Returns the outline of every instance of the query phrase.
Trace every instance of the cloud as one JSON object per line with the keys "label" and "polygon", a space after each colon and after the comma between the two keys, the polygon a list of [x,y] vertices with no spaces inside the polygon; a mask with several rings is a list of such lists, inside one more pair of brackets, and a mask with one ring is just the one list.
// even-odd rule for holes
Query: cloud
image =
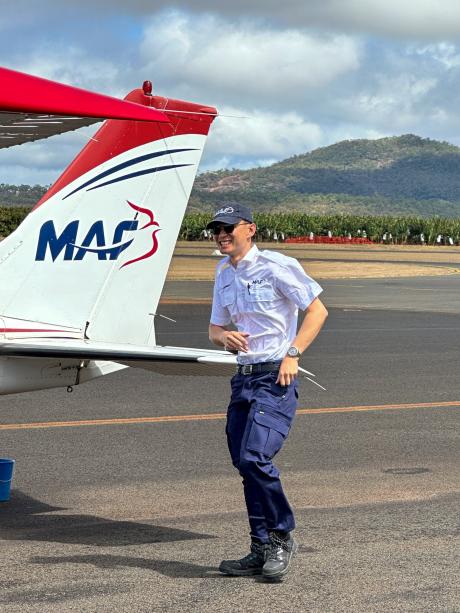
{"label": "cloud", "polygon": [[437,84],[436,78],[417,78],[410,74],[390,75],[380,75],[377,81],[377,88],[373,91],[361,92],[357,96],[353,96],[347,100],[348,114],[352,111],[357,120],[365,118],[366,122],[376,128],[385,126],[390,127],[397,131],[401,130],[406,131],[410,130],[422,121],[426,111],[425,99]]}
{"label": "cloud", "polygon": [[176,12],[154,18],[146,29],[140,51],[141,61],[145,62],[145,69],[152,72],[163,85],[176,87],[179,82],[186,83],[186,87],[182,86],[182,94],[190,95],[192,86],[197,92],[209,92],[226,102],[238,103],[241,99],[257,101],[260,106],[271,106],[275,98],[283,98],[289,104],[303,97],[306,90],[324,87],[339,76],[359,68],[360,45],[349,37],[340,35],[311,35],[298,30],[290,29],[280,31],[247,23],[237,25],[208,16],[193,20],[188,16]]}
{"label": "cloud", "polygon": [[123,72],[123,66],[108,59],[95,57],[91,53],[75,46],[69,46],[64,53],[57,52],[56,48],[38,45],[34,53],[16,61],[14,65],[8,67],[24,72],[67,84],[113,95],[123,95],[127,92],[119,86]]}
{"label": "cloud", "polygon": [[95,125],[40,141],[25,144],[6,149],[0,149],[0,182],[15,184],[37,184],[45,185],[53,182],[59,177],[61,173],[88,141],[100,124]]}
{"label": "cloud", "polygon": [[[201,168],[246,167],[266,164],[347,138],[371,138],[410,132],[460,144],[460,118],[458,114],[458,84],[460,76],[460,47],[452,34],[460,19],[460,3],[449,0],[406,0],[328,0],[244,1],[177,0],[172,11],[170,2],[157,1],[91,0],[91,14],[88,0],[68,1],[64,11],[56,11],[57,0],[44,0],[40,7],[28,7],[23,20],[0,21],[3,35],[0,44],[3,65],[121,98],[148,77],[153,80],[155,93],[217,106],[222,115],[248,115],[249,121],[220,117],[213,125]],[[78,134],[72,134],[0,153],[0,181],[51,182],[84,144],[85,138]],[[11,40],[21,41],[21,45],[11,45]]]}
{"label": "cloud", "polygon": [[[217,118],[213,125],[207,142],[203,164],[207,168],[219,168],[218,164],[224,162],[226,167],[247,167],[252,159],[252,165],[266,165],[295,154],[302,153],[318,146],[323,142],[323,135],[319,126],[306,120],[297,113],[291,112],[281,114],[265,112],[255,110],[249,111],[226,106],[222,110],[223,117]],[[224,115],[247,116],[247,119],[233,119]]]}
{"label": "cloud", "polygon": [[[231,0],[176,0],[173,4],[168,0],[130,0],[129,4],[124,0],[80,0],[77,2],[66,2],[67,6],[79,7],[84,10],[102,8],[108,13],[115,12],[124,14],[135,13],[140,16],[147,15],[173,7],[187,12],[198,14],[207,13],[233,19],[249,18],[256,19],[281,26],[293,26],[297,28],[317,28],[352,33],[374,34],[393,37],[411,37],[432,40],[458,40],[458,24],[460,20],[460,3],[456,0],[288,0],[281,2],[277,0]],[[40,6],[57,6],[61,7],[61,0],[44,0]]]}
{"label": "cloud", "polygon": [[[306,2],[294,0],[292,10],[286,12],[297,24],[301,23],[305,26],[314,26],[345,31],[394,37],[410,37],[427,39],[452,38],[458,40],[458,23],[460,19],[460,5],[457,0],[314,0]],[[286,5],[280,5],[284,10]]]}
{"label": "cloud", "polygon": [[450,69],[460,66],[460,53],[456,45],[449,43],[439,43],[437,44],[433,44],[420,47],[414,47],[410,49],[412,53],[424,58],[428,57],[440,63],[443,69]]}
{"label": "cloud", "polygon": [[[379,133],[396,134],[412,132],[427,137],[447,140],[458,144],[460,137],[458,111],[458,81],[460,77],[460,52],[457,46],[445,43],[433,45],[395,44],[389,45],[379,42],[366,49],[358,77],[354,82],[350,80],[342,85],[346,94],[326,104],[330,112],[334,112],[336,126],[342,124],[361,128],[363,131],[371,129]],[[319,121],[316,109],[310,109],[313,120],[318,121],[324,130],[324,121]]]}

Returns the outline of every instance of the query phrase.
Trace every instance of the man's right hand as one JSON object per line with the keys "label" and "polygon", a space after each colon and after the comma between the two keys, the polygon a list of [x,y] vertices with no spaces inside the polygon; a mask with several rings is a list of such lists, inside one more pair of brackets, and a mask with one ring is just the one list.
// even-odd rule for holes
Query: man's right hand
{"label": "man's right hand", "polygon": [[236,352],[240,351],[246,354],[249,350],[249,346],[247,338],[249,337],[249,333],[244,332],[232,331],[224,331],[222,341],[225,349],[232,352]]}

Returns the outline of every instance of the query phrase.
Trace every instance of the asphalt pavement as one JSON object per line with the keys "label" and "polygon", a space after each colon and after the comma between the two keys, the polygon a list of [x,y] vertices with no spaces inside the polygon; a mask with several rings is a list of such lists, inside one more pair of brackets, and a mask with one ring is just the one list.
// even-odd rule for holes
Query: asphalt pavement
{"label": "asphalt pavement", "polygon": [[[76,388],[73,393],[54,390],[0,397],[0,455],[17,459],[12,500],[0,504],[0,611],[37,611],[208,611],[407,612],[460,612],[458,586],[459,516],[460,327],[459,280],[456,276],[409,279],[324,282],[324,299],[331,313],[323,332],[301,361],[328,390],[323,391],[302,378],[298,415],[290,437],[276,461],[297,516],[297,537],[302,547],[285,582],[269,585],[255,578],[223,578],[216,569],[221,559],[247,553],[248,537],[240,480],[229,462],[224,434],[228,381],[223,378],[167,377],[132,368]],[[209,283],[167,284],[159,313],[171,319],[157,319],[158,343],[180,346],[207,346]],[[197,303],[182,304],[189,297]]]}
{"label": "asphalt pavement", "polygon": [[[328,307],[377,309],[460,314],[460,275],[454,274],[443,276],[425,276],[394,278],[362,279],[343,279],[321,280],[320,283],[324,290],[323,299]],[[210,301],[212,294],[212,282],[206,281],[167,281],[163,295],[166,302],[177,301],[188,302],[192,300],[205,303]],[[160,308],[160,312],[164,313],[164,308]]]}

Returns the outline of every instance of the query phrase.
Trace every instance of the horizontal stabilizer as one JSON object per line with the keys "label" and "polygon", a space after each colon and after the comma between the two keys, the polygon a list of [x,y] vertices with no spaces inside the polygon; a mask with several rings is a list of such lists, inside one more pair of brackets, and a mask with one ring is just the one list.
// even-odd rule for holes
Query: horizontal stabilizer
{"label": "horizontal stabilizer", "polygon": [[23,113],[0,112],[0,148],[6,148],[25,143],[43,139],[56,135],[61,134],[100,122],[102,119],[89,117],[73,117],[58,115]]}
{"label": "horizontal stabilizer", "polygon": [[225,351],[177,347],[159,346],[139,346],[127,344],[118,344],[75,339],[61,339],[51,340],[47,339],[30,342],[0,342],[0,355],[9,357],[75,359],[83,362],[98,360],[116,362],[129,366],[141,368],[164,374],[179,375],[187,375],[224,376],[235,372],[236,366],[236,356]]}
{"label": "horizontal stabilizer", "polygon": [[160,110],[130,101],[115,98],[9,69],[0,66],[0,149],[60,134],[107,119],[125,119],[141,121],[170,123],[170,119]]}

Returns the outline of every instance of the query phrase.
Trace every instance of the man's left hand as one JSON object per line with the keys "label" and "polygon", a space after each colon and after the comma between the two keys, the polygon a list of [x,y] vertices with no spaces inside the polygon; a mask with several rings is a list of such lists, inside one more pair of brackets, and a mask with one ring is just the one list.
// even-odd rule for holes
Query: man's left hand
{"label": "man's left hand", "polygon": [[283,386],[287,386],[294,381],[297,376],[298,372],[298,358],[285,357],[281,363],[278,376],[276,383]]}

